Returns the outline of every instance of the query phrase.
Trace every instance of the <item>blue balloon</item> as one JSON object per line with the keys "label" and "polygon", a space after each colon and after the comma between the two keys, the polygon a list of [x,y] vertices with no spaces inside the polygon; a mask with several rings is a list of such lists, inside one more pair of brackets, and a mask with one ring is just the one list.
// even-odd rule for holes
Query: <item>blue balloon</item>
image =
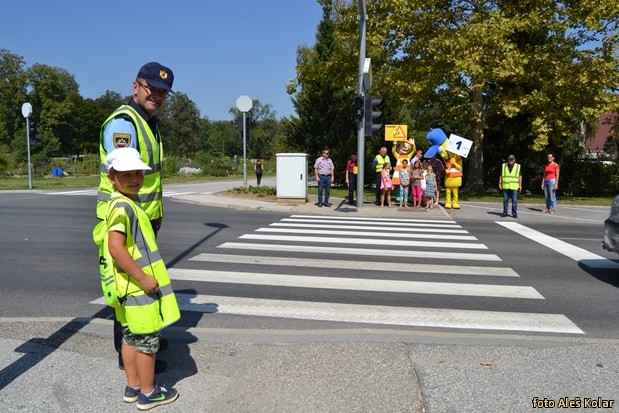
{"label": "blue balloon", "polygon": [[439,147],[447,140],[446,134],[439,128],[432,129],[427,135],[426,139],[432,146],[428,149],[424,155],[424,158],[430,158],[434,157],[437,152]]}

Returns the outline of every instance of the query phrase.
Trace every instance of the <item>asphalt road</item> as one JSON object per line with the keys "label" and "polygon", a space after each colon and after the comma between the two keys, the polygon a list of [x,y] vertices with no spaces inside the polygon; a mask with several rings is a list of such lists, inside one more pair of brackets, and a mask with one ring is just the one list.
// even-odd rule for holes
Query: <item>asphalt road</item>
{"label": "asphalt road", "polygon": [[[296,252],[271,248],[250,251],[236,248],[221,249],[222,245],[235,242],[258,231],[274,230],[272,226],[288,218],[290,213],[242,211],[171,201],[166,203],[166,216],[159,240],[162,253],[174,275],[193,271],[209,280],[195,279],[174,280],[175,289],[188,295],[244,298],[262,300],[285,300],[290,302],[380,306],[525,313],[562,314],[588,336],[599,338],[619,338],[619,325],[615,312],[618,282],[616,269],[598,268],[582,265],[567,252],[553,250],[543,243],[566,243],[611,261],[618,258],[600,248],[601,223],[607,208],[582,208],[564,209],[561,215],[550,217],[539,213],[535,206],[520,206],[520,220],[498,217],[498,205],[464,204],[461,210],[451,212],[455,221],[467,235],[475,238],[488,249],[482,252],[500,258],[498,267],[512,271],[518,277],[494,277],[464,276],[458,270],[443,274],[425,270],[427,266],[443,265],[465,269],[479,264],[466,259],[446,262],[430,257],[412,259],[398,259],[398,250],[433,250],[425,247],[392,247],[393,255],[373,254],[371,247],[363,257],[355,257],[335,252],[309,254],[311,261],[301,263],[309,255],[302,242]],[[90,195],[53,196],[48,193],[3,193],[0,209],[6,218],[0,225],[0,244],[2,248],[2,290],[0,294],[0,305],[4,317],[44,317],[50,314],[69,317],[90,317],[100,312],[107,316],[106,310],[93,302],[101,296],[97,282],[96,251],[90,237],[90,230],[96,221],[92,217],[94,198]],[[369,326],[405,330],[411,328],[406,325],[366,322],[359,325],[335,319],[299,319],[284,312],[269,316],[215,313],[205,317],[198,316],[214,310],[197,306],[193,323],[228,328],[305,329],[328,327],[333,329]],[[542,296],[529,299],[492,293],[458,293],[437,291],[403,294],[393,291],[377,291],[370,288],[347,288],[345,278],[411,281],[425,283],[465,284],[530,289]],[[240,274],[290,275],[325,278],[308,279],[309,284],[300,288],[286,283],[231,281]],[[548,239],[537,242],[501,224],[522,226],[546,235]],[[325,287],[321,281],[336,277],[344,286]],[[401,262],[394,271],[371,271],[387,264]],[[404,236],[391,226],[385,232],[394,239]],[[331,260],[338,265],[316,267],[316,262]],[[271,261],[292,258],[294,262],[277,265]],[[458,327],[455,332],[473,332],[477,329]],[[188,187],[177,187],[172,192],[183,193]],[[302,224],[288,231],[304,231]],[[270,241],[257,241],[270,246]],[[354,265],[355,260],[365,264]]]}

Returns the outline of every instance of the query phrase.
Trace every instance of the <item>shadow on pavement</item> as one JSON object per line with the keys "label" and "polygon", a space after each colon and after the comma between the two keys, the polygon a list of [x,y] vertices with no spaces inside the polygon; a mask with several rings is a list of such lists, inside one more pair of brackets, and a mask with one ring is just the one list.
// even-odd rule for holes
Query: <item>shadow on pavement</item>
{"label": "shadow on pavement", "polygon": [[[197,337],[190,333],[189,329],[198,325],[203,313],[196,312],[182,311],[181,316],[181,320],[170,329],[164,331],[163,335],[168,338],[169,345],[165,350],[158,353],[157,358],[166,362],[167,367],[164,373],[157,376],[157,382],[166,385],[173,386],[180,381],[197,374],[198,370],[195,360],[192,356],[189,345],[198,341]],[[175,294],[182,294],[186,297],[195,297],[197,294],[196,290],[190,289],[184,290],[175,290]]]}

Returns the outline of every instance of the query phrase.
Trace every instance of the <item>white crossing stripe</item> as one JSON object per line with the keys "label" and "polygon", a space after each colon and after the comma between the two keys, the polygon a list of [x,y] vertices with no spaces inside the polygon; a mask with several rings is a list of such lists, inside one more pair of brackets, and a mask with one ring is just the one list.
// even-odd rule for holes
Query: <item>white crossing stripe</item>
{"label": "white crossing stripe", "polygon": [[[86,189],[84,190],[80,190],[60,191],[48,192],[44,195],[61,195],[70,196],[79,195],[96,196],[98,193],[97,189]],[[164,190],[162,194],[163,197],[167,197],[195,193],[193,192],[179,192],[181,193],[170,191],[166,191]]]}
{"label": "white crossing stripe", "polygon": [[[297,252],[321,254],[361,255],[366,257],[379,256],[393,256],[394,250],[381,249],[371,248],[373,249],[339,247],[331,246],[326,247],[306,245],[274,244],[264,243],[246,243],[226,242],[216,247],[218,248],[263,251],[278,251]],[[398,256],[404,258],[430,258],[444,260],[462,260],[495,261],[499,262],[503,260],[495,254],[446,252],[401,249],[396,251]]]}
{"label": "white crossing stripe", "polygon": [[176,192],[168,191],[164,190],[162,194],[163,197],[176,196],[191,194],[193,194],[196,192]]}
{"label": "white crossing stripe", "polygon": [[329,217],[332,219],[315,219],[293,218],[285,218],[280,221],[287,222],[318,223],[330,223],[339,224],[360,225],[377,225],[383,227],[389,226],[398,227],[421,227],[444,228],[450,228],[457,229],[462,227],[454,222],[447,224],[443,221],[422,220],[414,220],[414,222],[405,221],[401,222],[379,221],[375,219],[371,219],[367,218],[363,219],[355,217],[353,221],[351,217]]}
{"label": "white crossing stripe", "polygon": [[58,192],[54,192],[46,193],[46,195],[66,195],[70,196],[77,195],[95,195],[97,194],[97,190],[89,189],[85,190],[75,190]]}
{"label": "white crossing stripe", "polygon": [[[268,226],[273,227],[286,227],[309,228],[349,229],[373,231],[378,231],[382,232],[386,230],[381,224],[376,223],[375,226],[365,223],[351,227],[351,225],[323,224],[318,224],[311,222],[313,223],[273,223]],[[468,234],[468,230],[460,229],[432,228],[420,227],[415,228],[405,227],[388,228],[389,233],[402,232],[420,233],[418,232],[428,233],[461,234]]]}
{"label": "white crossing stripe", "polygon": [[267,265],[274,266],[321,268],[372,271],[400,272],[409,273],[419,272],[424,273],[470,275],[488,276],[519,277],[517,273],[510,268],[500,267],[465,266],[458,265],[414,264],[406,264],[395,262],[382,262],[378,264],[374,261],[327,260],[323,259],[301,258],[274,257],[222,254],[213,254],[201,253],[189,259],[190,261],[211,262],[229,262],[237,264]]}
{"label": "white crossing stripe", "polygon": [[545,299],[533,287],[480,284],[451,283],[370,279],[331,277],[306,276],[287,274],[271,274],[251,272],[235,272],[212,270],[202,270],[169,268],[169,272],[171,279],[175,280],[255,285],[306,288],[380,292],[387,292],[421,294],[433,294],[463,296],[514,298],[529,299]]}
{"label": "white crossing stripe", "polygon": [[[278,241],[320,243],[324,243],[367,245],[379,246],[380,245],[392,247],[394,252],[398,251],[396,247],[400,247],[407,249],[414,247],[449,248],[450,249],[489,249],[483,244],[469,243],[425,241],[390,239],[356,238],[318,237],[291,236],[279,235],[250,234],[246,234],[239,237],[241,239],[265,240]],[[376,232],[372,234],[376,237]]]}
{"label": "white crossing stripe", "polygon": [[619,269],[619,263],[612,261],[593,253],[537,231],[520,224],[511,222],[496,222],[500,225],[555,251],[575,260],[584,265],[590,268],[601,269]]}
{"label": "white crossing stripe", "polygon": [[313,215],[292,215],[291,218],[301,218],[311,220],[348,220],[371,221],[383,222],[384,223],[393,222],[398,224],[403,223],[435,223],[452,224],[457,225],[455,221],[449,220],[441,220],[419,219],[391,218],[360,217],[349,217],[335,216]]}
{"label": "white crossing stripe", "polygon": [[[301,234],[332,235],[349,235],[357,237],[375,237],[381,234],[374,231],[339,231],[321,230],[299,229],[273,228],[260,228],[255,231],[258,232],[288,233]],[[426,234],[424,233],[420,234],[414,233],[416,234],[398,234],[396,238],[435,239],[445,239],[446,235]],[[456,235],[451,235],[447,237],[451,240],[473,241],[478,239],[473,236]]]}
{"label": "white crossing stripe", "polygon": [[[542,332],[570,334],[585,334],[564,315],[556,314],[443,309],[361,305],[315,302],[308,302],[247,298],[185,294],[176,294],[180,308],[184,311],[297,319],[372,324],[471,329]],[[106,300],[102,297],[90,303],[104,305]]]}
{"label": "white crossing stripe", "polygon": [[[558,314],[462,310],[345,304],[278,300],[185,294],[181,293],[176,295],[179,306],[183,311],[224,314],[341,322],[389,325],[467,329],[543,332],[569,334],[585,334],[564,315]],[[102,297],[91,302],[93,304],[106,305],[105,299]]]}

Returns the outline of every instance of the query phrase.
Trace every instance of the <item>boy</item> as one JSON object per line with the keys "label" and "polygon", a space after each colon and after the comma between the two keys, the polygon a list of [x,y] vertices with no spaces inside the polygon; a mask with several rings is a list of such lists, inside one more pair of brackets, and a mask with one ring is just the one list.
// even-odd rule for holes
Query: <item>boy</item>
{"label": "boy", "polygon": [[139,204],[138,193],[144,182],[144,171],[151,169],[140,158],[139,152],[133,148],[118,148],[109,153],[106,161],[109,179],[115,189],[107,209],[103,239],[95,237],[95,241],[100,247],[100,260],[102,274],[107,265],[114,269],[113,275],[119,304],[114,306],[116,317],[123,327],[122,352],[127,380],[123,401],[130,403],[137,401],[137,408],[142,411],[170,403],[178,398],[178,392],[172,388],[168,389],[156,385],[154,378],[155,361],[161,338],[161,329],[179,320],[180,313],[165,265],[159,253],[154,233],[149,218]]}

